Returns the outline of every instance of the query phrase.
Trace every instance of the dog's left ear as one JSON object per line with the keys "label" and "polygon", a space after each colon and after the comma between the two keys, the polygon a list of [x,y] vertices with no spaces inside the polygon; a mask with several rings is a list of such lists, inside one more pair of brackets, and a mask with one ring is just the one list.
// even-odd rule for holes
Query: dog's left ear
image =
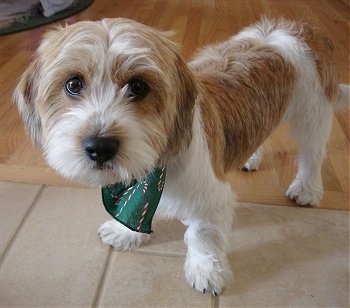
{"label": "dog's left ear", "polygon": [[176,52],[176,61],[175,65],[176,69],[176,87],[174,87],[176,100],[176,108],[177,110],[172,129],[169,135],[166,153],[165,157],[171,157],[179,152],[183,147],[187,147],[191,141],[194,109],[197,93],[197,88],[194,75],[181,55]]}
{"label": "dog's left ear", "polygon": [[197,88],[194,75],[185,61],[181,55],[177,54],[176,65],[177,72],[178,78],[178,83],[179,87],[177,87],[177,94],[176,92],[178,102],[178,106],[180,110],[186,110],[189,112],[193,111],[195,101],[197,94]]}
{"label": "dog's left ear", "polygon": [[37,57],[29,66],[26,70],[21,77],[19,82],[14,92],[13,98],[18,108],[20,114],[23,120],[27,132],[31,138],[37,145],[41,146],[42,131],[42,127],[39,115],[38,115],[35,102],[37,98],[38,90],[38,83],[40,72],[40,65]]}

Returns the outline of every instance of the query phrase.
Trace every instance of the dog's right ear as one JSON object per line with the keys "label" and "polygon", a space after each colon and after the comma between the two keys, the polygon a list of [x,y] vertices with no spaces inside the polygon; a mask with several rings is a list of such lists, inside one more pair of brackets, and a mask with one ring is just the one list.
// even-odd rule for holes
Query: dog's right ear
{"label": "dog's right ear", "polygon": [[23,74],[20,79],[19,83],[15,89],[13,97],[24,123],[27,132],[35,143],[40,146],[42,137],[42,127],[39,115],[37,111],[35,102],[37,98],[38,90],[38,83],[40,72],[40,65],[37,57],[29,66]]}

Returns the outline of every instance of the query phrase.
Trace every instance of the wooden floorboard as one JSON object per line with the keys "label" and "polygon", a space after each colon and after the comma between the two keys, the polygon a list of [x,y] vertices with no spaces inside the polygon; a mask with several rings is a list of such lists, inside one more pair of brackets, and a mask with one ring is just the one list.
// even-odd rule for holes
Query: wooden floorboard
{"label": "wooden floorboard", "polygon": [[[333,42],[335,50],[335,59],[341,83],[349,83],[349,18],[350,8],[349,1],[341,0],[211,0],[143,0],[95,0],[87,10],[60,22],[69,23],[87,19],[94,20],[104,17],[124,17],[131,18],[163,30],[174,30],[174,40],[182,46],[182,54],[189,59],[195,49],[206,44],[226,39],[244,27],[257,20],[263,15],[270,17],[281,17],[310,21],[328,35]],[[33,53],[39,44],[41,35],[53,25],[47,25],[34,29],[0,37],[0,175],[0,180],[64,186],[80,186],[63,179],[47,166],[40,153],[28,140],[16,111],[11,101],[13,90],[20,75],[28,64]],[[296,171],[296,147],[289,137],[288,128],[282,124],[267,141],[264,160],[259,171],[250,173],[234,172],[230,175],[230,181],[240,200],[250,202],[284,205],[294,204],[283,196]],[[320,207],[332,209],[349,209],[349,112],[345,111],[336,115],[323,171],[325,195]]]}

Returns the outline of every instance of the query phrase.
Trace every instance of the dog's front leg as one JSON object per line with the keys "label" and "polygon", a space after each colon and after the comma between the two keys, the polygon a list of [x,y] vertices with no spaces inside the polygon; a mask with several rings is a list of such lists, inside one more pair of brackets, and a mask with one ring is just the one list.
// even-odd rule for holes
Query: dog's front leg
{"label": "dog's front leg", "polygon": [[232,273],[228,264],[226,253],[224,234],[214,226],[210,224],[197,222],[191,222],[185,234],[185,240],[188,247],[185,265],[185,272],[187,281],[191,286],[199,291],[204,293],[208,291],[215,295],[220,294],[225,286],[232,278]]}
{"label": "dog's front leg", "polygon": [[99,228],[98,233],[104,244],[113,246],[116,250],[132,250],[138,248],[141,244],[149,241],[151,237],[149,234],[141,233],[133,231],[126,227],[120,223],[113,219],[114,220],[109,220],[102,224]]}
{"label": "dog's front leg", "polygon": [[222,214],[222,219],[220,223],[208,220],[186,220],[182,222],[188,226],[185,236],[185,241],[187,245],[187,253],[186,260],[184,265],[186,278],[188,282],[191,286],[199,291],[204,293],[208,291],[215,295],[220,294],[225,286],[232,280],[232,273],[228,263],[226,254],[229,231],[231,224],[231,213],[227,216]]}

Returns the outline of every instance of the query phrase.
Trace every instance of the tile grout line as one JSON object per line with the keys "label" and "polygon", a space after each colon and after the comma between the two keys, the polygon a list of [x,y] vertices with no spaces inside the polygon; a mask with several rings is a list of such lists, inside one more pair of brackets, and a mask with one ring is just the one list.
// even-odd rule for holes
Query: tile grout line
{"label": "tile grout line", "polygon": [[219,308],[220,306],[220,295],[217,296],[211,295],[211,307],[214,308]]}
{"label": "tile grout line", "polygon": [[42,195],[44,191],[45,191],[47,187],[46,185],[42,185],[28,209],[27,211],[20,222],[14,234],[11,238],[8,244],[0,258],[0,266],[2,265],[15,241],[17,239],[18,235],[23,228],[24,225],[30,215],[31,214]]}
{"label": "tile grout line", "polygon": [[137,249],[133,251],[126,251],[130,253],[141,254],[146,255],[163,257],[178,258],[182,259],[186,257],[186,254],[184,253],[176,253],[166,252],[154,250],[150,250],[141,248],[142,249]]}
{"label": "tile grout line", "polygon": [[114,253],[113,255],[114,248],[111,246],[109,246],[106,259],[104,265],[102,273],[99,279],[99,282],[94,295],[91,307],[99,307],[101,303],[102,294],[105,287],[110,270],[111,265],[113,261],[113,259]]}

